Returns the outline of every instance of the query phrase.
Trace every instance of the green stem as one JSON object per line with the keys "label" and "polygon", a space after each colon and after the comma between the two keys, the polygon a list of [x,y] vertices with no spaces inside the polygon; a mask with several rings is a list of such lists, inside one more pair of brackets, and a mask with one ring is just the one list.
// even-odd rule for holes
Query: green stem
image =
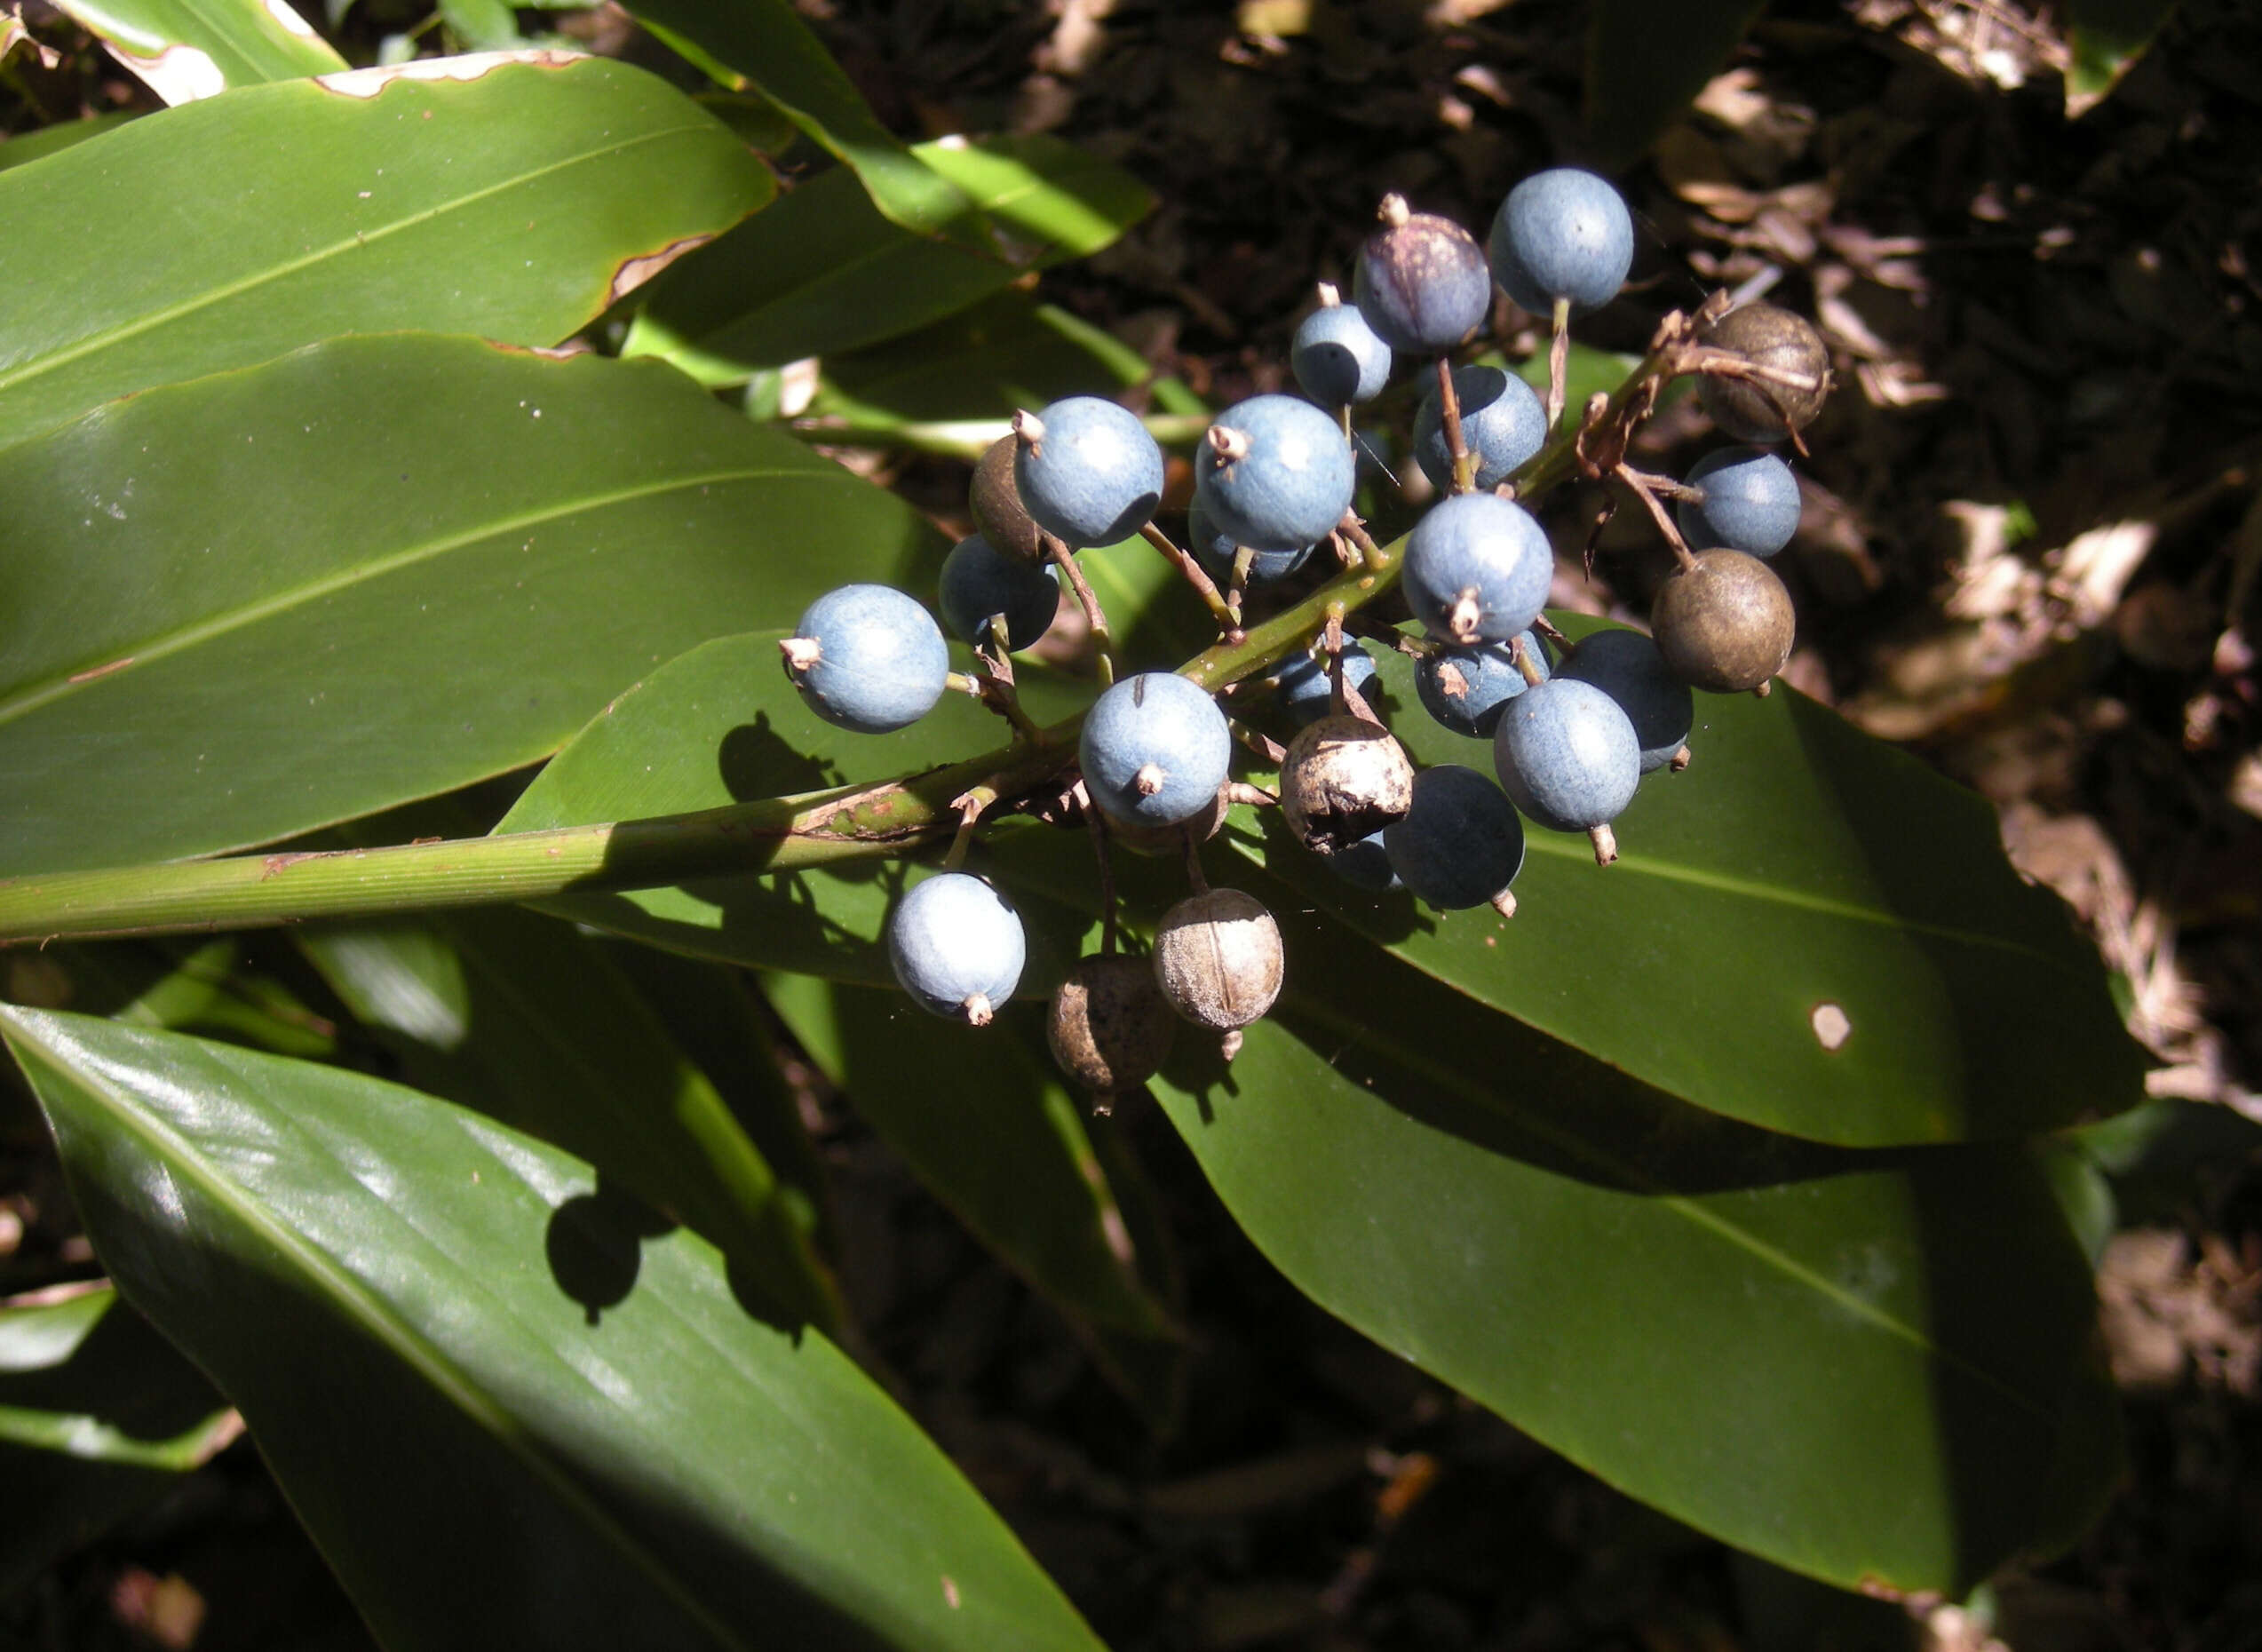
{"label": "green stem", "polygon": [[[1004,799],[1030,796],[1074,764],[1080,717],[1044,730],[1036,744],[1023,741],[947,766],[873,784],[745,803],[679,815],[371,849],[271,854],[0,879],[0,947],[58,940],[239,929],[299,922],[534,901],[567,894],[662,886],[699,878],[788,871],[861,859],[904,855],[953,837],[963,817],[958,800],[980,787]],[[1212,691],[1266,668],[1314,636],[1333,610],[1352,615],[1385,595],[1399,581],[1404,539],[1376,551],[1291,608],[1187,662],[1179,673]],[[1571,434],[1560,435],[1524,467],[1519,496],[1528,500],[1574,473]],[[1614,409],[1655,365],[1646,361],[1614,399]]]}

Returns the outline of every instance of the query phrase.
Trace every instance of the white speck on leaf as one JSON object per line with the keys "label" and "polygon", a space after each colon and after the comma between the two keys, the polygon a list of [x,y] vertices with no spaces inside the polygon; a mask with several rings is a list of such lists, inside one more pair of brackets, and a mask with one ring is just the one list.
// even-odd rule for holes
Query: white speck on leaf
{"label": "white speck on leaf", "polygon": [[1835,1052],[1847,1042],[1853,1029],[1850,1019],[1843,1008],[1834,1002],[1825,1001],[1815,1005],[1810,1015],[1810,1021],[1814,1035],[1825,1052]]}

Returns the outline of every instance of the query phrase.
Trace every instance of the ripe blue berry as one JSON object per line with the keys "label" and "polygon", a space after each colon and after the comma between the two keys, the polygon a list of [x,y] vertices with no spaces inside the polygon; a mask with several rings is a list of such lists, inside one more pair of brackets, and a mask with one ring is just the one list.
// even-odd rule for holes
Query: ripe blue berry
{"label": "ripe blue berry", "polygon": [[815,600],[802,615],[795,636],[781,644],[788,672],[813,711],[829,722],[860,733],[883,733],[905,727],[930,711],[944,690],[948,669],[948,650],[940,629],[924,608],[902,592],[877,584],[856,584],[836,589]]}
{"label": "ripe blue berry", "polygon": [[1606,179],[1579,169],[1561,168],[1543,171],[1524,179],[1511,191],[1496,217],[1488,242],[1493,275],[1512,300],[1526,310],[1545,317],[1558,298],[1568,298],[1575,312],[1589,311],[1608,302],[1622,288],[1631,265],[1634,242],[1631,217],[1620,194]]}
{"label": "ripe blue berry", "polygon": [[1380,212],[1385,226],[1364,242],[1355,268],[1353,298],[1372,331],[1394,351],[1433,356],[1458,346],[1486,320],[1491,306],[1491,282],[1482,250],[1465,229],[1440,216],[1411,213],[1403,197],[1386,195]]}
{"label": "ripe blue berry", "polygon": [[1211,426],[1196,455],[1196,496],[1210,523],[1241,544],[1260,551],[1288,552],[1309,546],[1335,528],[1350,504],[1355,483],[1355,458],[1337,423],[1315,406],[1297,397],[1272,394],[1252,397],[1226,409]]}
{"label": "ripe blue berry", "polygon": [[1404,557],[1401,584],[1415,617],[1434,638],[1457,644],[1507,639],[1531,626],[1546,600],[1554,568],[1552,550],[1544,531],[1524,507],[1488,492],[1452,496],[1433,507],[1412,530]]}
{"label": "ripe blue berry", "polygon": [[940,576],[938,604],[951,631],[967,643],[982,646],[991,642],[991,617],[1002,615],[1006,623],[1008,649],[1028,648],[1049,631],[1058,609],[1059,592],[1054,572],[1049,565],[1034,565],[1001,554],[982,534],[964,538],[947,557]]}
{"label": "ripe blue berry", "polygon": [[[1484,643],[1464,647],[1447,647],[1425,656],[1416,667],[1416,688],[1422,704],[1437,722],[1457,734],[1488,739],[1494,735],[1503,707],[1527,689],[1527,680],[1513,662],[1509,643]],[[1549,675],[1548,651],[1536,630],[1520,633],[1527,653],[1544,679]]]}
{"label": "ripe blue berry", "polygon": [[1342,305],[1334,286],[1321,284],[1321,306],[1299,324],[1291,345],[1290,363],[1298,384],[1312,399],[1326,407],[1336,408],[1372,400],[1385,389],[1393,362],[1390,347],[1377,338],[1357,306]]}
{"label": "ripe blue berry", "polygon": [[1160,449],[1135,414],[1103,398],[1079,395],[1052,403],[1040,415],[1017,414],[1014,424],[1018,441],[1013,478],[1020,501],[1037,525],[1074,549],[1122,541],[1150,520],[1161,497],[1164,468]]}
{"label": "ripe blue berry", "polygon": [[1645,774],[1674,761],[1684,752],[1694,723],[1694,696],[1690,687],[1672,676],[1653,639],[1636,631],[1619,629],[1593,632],[1575,646],[1562,662],[1558,674],[1592,684],[1602,690],[1625,711],[1635,730],[1640,751],[1640,768]]}
{"label": "ripe blue berry", "polygon": [[1783,459],[1755,447],[1721,449],[1707,455],[1689,472],[1687,484],[1703,489],[1702,502],[1682,499],[1676,509],[1679,527],[1692,551],[1725,547],[1761,558],[1772,557],[1788,544],[1797,530],[1800,514],[1800,496],[1796,478]]}
{"label": "ripe blue berry", "polygon": [[1523,814],[1552,830],[1591,832],[1595,838],[1598,860],[1606,863],[1616,856],[1607,825],[1632,799],[1640,778],[1639,742],[1625,712],[1600,687],[1560,675],[1518,697],[1504,712],[1495,735],[1495,765],[1503,788]]}
{"label": "ripe blue berry", "polygon": [[[1307,726],[1329,713],[1332,708],[1332,685],[1324,656],[1299,653],[1290,656],[1275,672],[1277,703],[1298,726]],[[1361,693],[1376,674],[1375,661],[1361,645],[1346,645],[1343,658],[1343,678],[1347,688]]]}
{"label": "ripe blue berry", "polygon": [[1095,702],[1083,724],[1079,748],[1083,774],[1092,801],[1110,816],[1138,825],[1165,826],[1186,821],[1210,805],[1228,773],[1232,742],[1226,719],[1207,691],[1169,671],[1133,674],[1112,686]]}
{"label": "ripe blue berry", "polygon": [[1404,818],[1385,829],[1383,836],[1389,863],[1407,888],[1431,905],[1444,909],[1462,909],[1496,901],[1513,910],[1504,894],[1524,862],[1526,844],[1523,825],[1503,791],[1480,773],[1460,765],[1442,765],[1423,771],[1415,780],[1411,808]]}
{"label": "ripe blue berry", "polygon": [[898,901],[888,922],[888,946],[894,973],[905,991],[931,1013],[978,1026],[986,1025],[1015,989],[1026,959],[1026,941],[1021,921],[1012,905],[984,880],[968,874],[945,871],[912,886]]}
{"label": "ripe blue berry", "polygon": [[[1241,544],[1230,535],[1216,529],[1198,496],[1189,507],[1187,529],[1192,554],[1221,585],[1229,582]],[[1310,544],[1290,551],[1253,551],[1246,581],[1251,586],[1261,586],[1289,576],[1305,565],[1314,547]]]}
{"label": "ripe blue berry", "polygon": [[[1456,369],[1452,375],[1465,446],[1477,457],[1474,487],[1488,490],[1505,480],[1544,445],[1547,421],[1540,397],[1521,379],[1487,365]],[[1453,470],[1437,392],[1433,388],[1418,409],[1414,428],[1414,456],[1426,476],[1441,490],[1453,486]]]}

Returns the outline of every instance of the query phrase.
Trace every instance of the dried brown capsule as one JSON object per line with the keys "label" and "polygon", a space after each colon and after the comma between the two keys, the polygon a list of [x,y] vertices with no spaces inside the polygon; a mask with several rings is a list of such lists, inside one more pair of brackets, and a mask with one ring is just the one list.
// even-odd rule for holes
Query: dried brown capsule
{"label": "dried brown capsule", "polygon": [[1220,887],[1187,898],[1166,913],[1156,933],[1153,962],[1154,975],[1166,1001],[1184,1019],[1221,1031],[1238,1029],[1263,1017],[1277,997],[1283,980],[1284,957],[1278,926],[1267,909],[1244,892]]}
{"label": "dried brown capsule", "polygon": [[1708,373],[1700,379],[1700,400],[1706,412],[1723,432],[1743,442],[1777,442],[1812,422],[1822,409],[1832,383],[1828,351],[1817,330],[1801,316],[1774,306],[1756,302],[1742,306],[1710,325],[1701,336],[1702,344],[1741,356],[1755,370],[1750,377]]}
{"label": "dried brown capsule", "polygon": [[1718,549],[1701,552],[1670,576],[1655,592],[1651,616],[1652,634],[1668,671],[1679,680],[1715,692],[1739,692],[1759,687],[1781,670],[1788,657],[1795,633],[1796,615],[1787,589],[1764,561],[1738,551]]}
{"label": "dried brown capsule", "polygon": [[1009,434],[989,446],[978,463],[969,487],[969,509],[977,530],[1002,554],[1036,564],[1047,559],[1039,540],[1039,529],[1021,503],[1014,476],[1016,439]]}
{"label": "dried brown capsule", "polygon": [[1281,766],[1282,800],[1291,830],[1315,853],[1329,854],[1362,840],[1405,816],[1412,803],[1414,769],[1403,749],[1387,731],[1373,722],[1350,716],[1330,716],[1311,725],[1297,735]]}
{"label": "dried brown capsule", "polygon": [[1169,1054],[1178,1023],[1170,1003],[1163,995],[1151,962],[1140,957],[1088,957],[1076,964],[1052,996],[1047,1036],[1055,1061],[1074,1082],[1104,1099],[1135,1088],[1154,1074]]}

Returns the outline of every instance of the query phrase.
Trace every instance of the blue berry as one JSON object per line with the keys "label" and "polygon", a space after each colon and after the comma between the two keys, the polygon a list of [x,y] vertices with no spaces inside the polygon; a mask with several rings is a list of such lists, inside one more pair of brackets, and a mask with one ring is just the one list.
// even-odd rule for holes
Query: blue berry
{"label": "blue berry", "polygon": [[1575,312],[1589,311],[1608,302],[1621,290],[1630,268],[1633,248],[1632,221],[1621,195],[1607,180],[1583,170],[1567,168],[1546,171],[1526,179],[1512,190],[1496,217],[1488,243],[1493,276],[1512,301],[1526,310],[1545,317],[1558,298],[1568,298]]}
{"label": "blue berry", "polygon": [[1009,558],[995,549],[986,536],[977,534],[962,540],[947,557],[940,576],[938,604],[949,631],[968,643],[983,647],[991,641],[991,616],[1003,615],[1008,630],[1007,647],[1014,651],[1030,647],[1046,633],[1056,616],[1060,593],[1052,568]]}
{"label": "blue berry", "polygon": [[1551,830],[1595,833],[1599,861],[1615,858],[1607,826],[1632,799],[1640,778],[1639,743],[1626,713],[1600,687],[1560,675],[1518,697],[1502,716],[1495,735],[1495,765],[1503,788],[1523,814]]}
{"label": "blue berry", "polygon": [[933,618],[911,597],[889,586],[858,583],[836,589],[815,600],[802,616],[794,638],[781,644],[788,673],[813,711],[829,722],[860,733],[884,733],[909,725],[932,708],[943,692],[948,671],[948,647]]}
{"label": "blue berry", "polygon": [[1464,343],[1487,318],[1491,306],[1491,282],[1482,250],[1465,229],[1444,218],[1410,212],[1403,198],[1393,194],[1382,204],[1383,226],[1363,244],[1354,273],[1354,300],[1372,331],[1395,352],[1429,355],[1442,353]]}
{"label": "blue berry", "polygon": [[1453,496],[1434,506],[1412,530],[1404,556],[1401,586],[1415,616],[1433,637],[1464,646],[1480,640],[1504,641],[1531,626],[1545,603],[1553,573],[1552,552],[1544,531],[1525,508],[1488,492]]}
{"label": "blue berry", "polygon": [[1526,846],[1523,825],[1503,791],[1479,772],[1463,766],[1443,765],[1424,770],[1415,780],[1411,807],[1404,818],[1385,829],[1383,836],[1389,863],[1407,888],[1432,906],[1445,909],[1464,909],[1501,900],[1523,865]]}
{"label": "blue berry", "polygon": [[[1513,662],[1509,643],[1485,643],[1464,647],[1447,647],[1423,657],[1416,668],[1416,689],[1423,706],[1438,723],[1457,734],[1488,739],[1494,735],[1503,706],[1527,689],[1527,680]],[[1550,675],[1548,651],[1536,630],[1519,633],[1528,654],[1544,680]]]}
{"label": "blue berry", "polygon": [[1370,401],[1385,389],[1393,362],[1390,347],[1375,334],[1356,306],[1342,306],[1333,287],[1321,284],[1321,306],[1301,322],[1292,339],[1290,359],[1297,382],[1313,400],[1330,409]]}
{"label": "blue berry", "polygon": [[[1332,708],[1332,685],[1323,655],[1298,653],[1279,667],[1274,677],[1278,703],[1298,726],[1307,726],[1329,713]],[[1376,674],[1376,663],[1361,645],[1348,644],[1343,657],[1343,675],[1346,687],[1361,694]]]}
{"label": "blue berry", "polygon": [[1151,520],[1163,487],[1163,462],[1159,448],[1136,414],[1106,399],[1079,395],[1055,401],[1034,417],[1025,413],[1016,417],[1015,486],[1022,504],[1038,525],[1074,549],[1124,540]]}
{"label": "blue berry", "polygon": [[1112,686],[1094,703],[1083,726],[1079,752],[1086,786],[1093,802],[1110,816],[1138,825],[1165,826],[1186,821],[1210,806],[1228,772],[1232,742],[1226,719],[1206,690],[1170,671],[1133,674]]}
{"label": "blue berry", "polygon": [[[1473,485],[1480,489],[1494,488],[1539,450],[1546,439],[1546,418],[1540,397],[1523,380],[1488,365],[1457,368],[1452,375],[1465,446],[1478,458]],[[1413,450],[1417,463],[1434,486],[1444,490],[1453,486],[1452,463],[1437,391],[1433,389],[1418,409],[1414,428]]]}
{"label": "blue berry", "polygon": [[1385,845],[1386,833],[1392,829],[1387,826],[1323,858],[1325,865],[1354,886],[1374,894],[1383,894],[1401,886],[1400,878],[1389,859]]}
{"label": "blue berry", "polygon": [[1683,499],[1676,510],[1679,527],[1692,551],[1725,547],[1761,558],[1772,557],[1788,544],[1797,530],[1800,514],[1800,496],[1796,478],[1783,459],[1755,447],[1721,449],[1707,455],[1689,472],[1687,484],[1703,489],[1702,503]]}
{"label": "blue berry", "polygon": [[[1229,582],[1240,544],[1231,535],[1218,531],[1210,520],[1198,496],[1189,507],[1188,522],[1189,548],[1200,564],[1222,585]],[[1314,547],[1310,544],[1292,551],[1254,551],[1247,577],[1250,586],[1261,586],[1284,578],[1303,568]]]}
{"label": "blue berry", "polygon": [[889,918],[887,935],[891,962],[900,985],[930,1013],[979,1026],[987,1024],[1017,987],[1027,954],[1022,922],[1011,904],[984,880],[963,872],[944,872],[914,886],[899,900]]}
{"label": "blue berry", "polygon": [[1619,629],[1593,632],[1574,647],[1560,667],[1560,675],[1591,684],[1603,691],[1624,711],[1634,729],[1640,750],[1640,770],[1646,774],[1672,761],[1685,748],[1694,723],[1694,695],[1688,686],[1671,676],[1654,640],[1637,631]]}
{"label": "blue berry", "polygon": [[1237,543],[1260,551],[1288,552],[1309,546],[1335,528],[1350,505],[1355,483],[1355,458],[1338,424],[1320,409],[1300,398],[1270,393],[1245,400],[1221,412],[1196,452],[1196,496],[1209,521]]}

